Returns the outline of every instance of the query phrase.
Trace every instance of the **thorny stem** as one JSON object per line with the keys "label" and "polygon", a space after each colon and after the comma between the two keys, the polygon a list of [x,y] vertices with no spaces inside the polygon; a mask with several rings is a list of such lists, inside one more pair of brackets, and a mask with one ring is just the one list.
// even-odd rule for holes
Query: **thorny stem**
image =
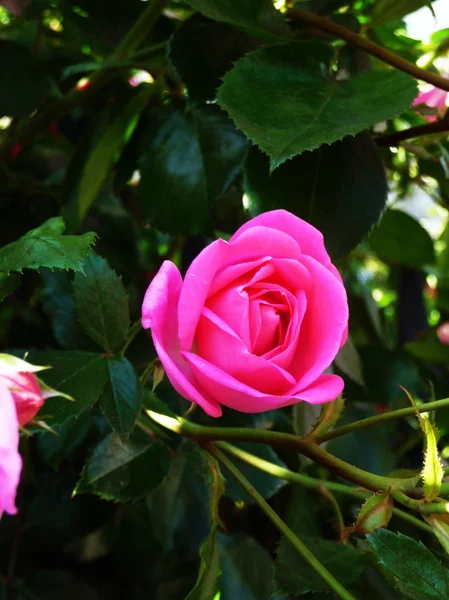
{"label": "thorny stem", "polygon": [[204,448],[221,463],[225,466],[234,478],[243,488],[265,514],[272,522],[279,531],[292,545],[307,563],[329,586],[338,596],[344,600],[355,600],[354,596],[344,588],[324,566],[318,560],[277,514],[252,485],[226,456],[213,444],[209,444]]}
{"label": "thorny stem", "polygon": [[447,111],[445,115],[440,119],[434,122],[419,125],[400,131],[378,137],[375,140],[377,146],[385,147],[398,146],[400,142],[421,136],[439,133],[443,133],[449,131],[449,111]]}
{"label": "thorny stem", "polygon": [[375,57],[389,65],[412,76],[417,79],[427,82],[438,88],[449,91],[449,80],[437,74],[427,71],[400,57],[379,45],[339,25],[324,17],[319,16],[315,14],[295,8],[288,8],[285,15],[292,20],[308,26],[313,26],[329,33],[351,44],[360,48]]}
{"label": "thorny stem", "polygon": [[420,413],[424,413],[449,407],[449,398],[439,400],[419,405],[416,409],[412,406],[388,412],[364,419],[357,421],[333,430],[315,438],[316,443],[321,443],[371,426],[395,420],[402,418],[416,415],[416,410]]}
{"label": "thorny stem", "polygon": [[[367,490],[350,486],[336,482],[315,478],[299,473],[294,472],[284,467],[272,463],[254,455],[240,448],[226,442],[217,441],[214,445],[246,463],[264,472],[294,484],[298,484],[309,489],[320,490],[325,489],[333,493],[338,493],[362,500],[366,499],[371,494]],[[428,533],[433,533],[433,529],[422,521],[398,508],[392,510],[397,517],[410,523]]]}

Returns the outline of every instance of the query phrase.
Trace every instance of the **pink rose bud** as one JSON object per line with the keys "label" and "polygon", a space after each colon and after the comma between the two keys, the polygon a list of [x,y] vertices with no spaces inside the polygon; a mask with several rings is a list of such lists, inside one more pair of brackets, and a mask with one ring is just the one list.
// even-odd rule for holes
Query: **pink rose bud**
{"label": "pink rose bud", "polygon": [[431,108],[435,108],[435,114],[428,114],[422,113],[422,117],[429,122],[436,121],[438,117],[443,115],[445,111],[448,92],[431,86],[431,88],[427,91],[420,93],[413,103],[413,106],[418,106],[423,105]]}
{"label": "pink rose bud", "polygon": [[183,281],[177,268],[171,261],[165,261],[148,288],[143,304],[142,326],[151,329],[154,345],[167,375],[177,392],[189,400],[198,404],[211,416],[218,417],[222,414],[221,404],[245,413],[263,412],[303,401],[317,405],[335,399],[342,393],[343,381],[339,376],[324,373],[347,338],[348,311],[347,296],[340,276],[326,252],[322,234],[310,224],[282,209],[262,214],[242,226],[228,242],[221,239],[215,241],[203,250],[192,263]]}
{"label": "pink rose bud", "polygon": [[17,512],[15,504],[16,492],[20,477],[22,461],[18,451],[19,439],[19,425],[23,426],[34,418],[46,398],[60,394],[45,385],[42,389],[34,373],[46,368],[32,365],[11,355],[0,354],[0,517],[4,511],[11,515]]}
{"label": "pink rose bud", "polygon": [[441,344],[448,345],[449,343],[449,322],[445,322],[437,327],[437,335]]}
{"label": "pink rose bud", "polygon": [[17,511],[15,504],[16,491],[19,481],[21,469],[21,458],[18,451],[19,435],[17,417],[13,397],[6,384],[3,380],[0,380],[0,518],[4,510],[13,516]]}

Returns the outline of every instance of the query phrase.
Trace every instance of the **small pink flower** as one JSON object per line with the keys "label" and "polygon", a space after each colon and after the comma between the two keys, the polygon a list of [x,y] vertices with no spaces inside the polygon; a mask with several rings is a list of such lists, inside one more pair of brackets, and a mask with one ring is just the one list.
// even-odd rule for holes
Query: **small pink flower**
{"label": "small pink flower", "polygon": [[19,435],[17,416],[14,401],[12,395],[4,381],[0,380],[0,518],[4,510],[11,515],[16,514],[17,510],[15,504],[16,491],[20,477],[22,462],[18,451]]}
{"label": "small pink flower", "polygon": [[56,391],[49,388],[42,389],[34,373],[46,367],[35,366],[13,356],[5,354],[0,354],[0,517],[4,511],[11,515],[17,512],[15,504],[16,492],[20,477],[22,462],[18,449],[19,441],[19,426],[24,426],[35,417],[45,399],[51,396],[58,395]]}
{"label": "small pink flower", "polygon": [[421,113],[422,117],[429,122],[435,121],[444,114],[446,107],[446,101],[449,92],[440,89],[433,86],[432,85],[430,90],[420,93],[413,103],[413,106],[425,106],[435,108],[435,114],[426,114],[423,110]]}
{"label": "small pink flower", "polygon": [[444,323],[440,325],[437,329],[437,335],[441,344],[448,345],[449,345],[449,322],[444,322]]}
{"label": "small pink flower", "polygon": [[240,228],[228,242],[221,239],[215,241],[202,251],[190,266],[183,281],[179,272],[172,262],[166,260],[148,288],[143,304],[142,326],[151,329],[156,351],[174,388],[187,399],[198,404],[211,416],[220,417],[224,405],[240,412],[253,413],[267,411],[303,401],[318,404],[334,400],[343,390],[343,381],[339,376],[323,373],[346,340],[348,317],[347,296],[340,276],[325,250],[322,234],[309,224],[284,210],[275,210],[256,217]]}

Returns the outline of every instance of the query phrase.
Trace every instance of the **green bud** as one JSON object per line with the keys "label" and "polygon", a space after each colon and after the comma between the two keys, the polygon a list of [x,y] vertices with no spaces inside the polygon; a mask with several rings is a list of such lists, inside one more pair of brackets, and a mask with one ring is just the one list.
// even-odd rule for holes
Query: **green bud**
{"label": "green bud", "polygon": [[387,526],[392,516],[394,504],[389,492],[375,494],[368,498],[362,506],[360,510],[352,530],[358,533],[368,534],[379,528]]}

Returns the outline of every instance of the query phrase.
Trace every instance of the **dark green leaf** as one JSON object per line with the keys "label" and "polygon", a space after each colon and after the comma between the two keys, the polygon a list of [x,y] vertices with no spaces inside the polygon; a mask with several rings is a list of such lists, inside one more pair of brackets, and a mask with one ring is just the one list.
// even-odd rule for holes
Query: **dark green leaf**
{"label": "dark green leaf", "polygon": [[235,61],[249,51],[256,49],[257,45],[253,40],[239,30],[224,23],[218,23],[205,18],[200,15],[195,15],[180,26],[171,38],[169,48],[169,57],[175,69],[187,87],[190,103],[192,104],[214,99],[222,77],[232,66]]}
{"label": "dark green leaf", "polygon": [[140,386],[134,369],[127,359],[122,357],[108,359],[109,379],[106,385],[100,400],[100,407],[102,412],[109,422],[114,431],[120,435],[122,439],[126,439],[130,434],[134,428],[135,422],[139,414],[142,400]]}
{"label": "dark green leaf", "polygon": [[7,245],[0,249],[0,271],[7,273],[13,271],[21,273],[23,269],[37,269],[44,267],[81,271],[82,266],[82,260],[95,241],[96,235],[92,233],[86,233],[82,235],[62,235],[65,229],[65,223],[61,217],[56,217],[47,221],[39,227],[30,231],[15,242]]}
{"label": "dark green leaf", "polygon": [[417,341],[415,342],[410,342],[404,346],[405,350],[415,357],[426,362],[449,365],[449,346],[441,344],[437,342],[423,342]]}
{"label": "dark green leaf", "polygon": [[63,459],[71,454],[86,438],[92,426],[92,415],[86,410],[78,417],[70,420],[60,427],[56,428],[57,436],[49,432],[44,432],[39,434],[36,439],[38,451],[42,458],[56,470]]}
{"label": "dark green leaf", "polygon": [[0,63],[2,67],[2,92],[0,96],[0,115],[7,115],[12,117],[25,116],[37,108],[52,86],[49,77],[49,70],[46,63],[33,56],[28,49],[20,44],[2,38],[0,42]]}
{"label": "dark green leaf", "polygon": [[76,488],[76,493],[90,493],[95,494],[105,499],[123,502],[139,499],[149,494],[160,485],[167,474],[170,464],[170,453],[168,448],[162,441],[145,441],[129,440],[123,443],[117,434],[111,433],[97,445],[88,459]]}
{"label": "dark green leaf", "polygon": [[377,0],[373,4],[369,14],[374,23],[383,23],[391,21],[398,21],[403,17],[418,10],[423,7],[431,4],[432,0]]}
{"label": "dark green leaf", "polygon": [[354,135],[374,124],[397,115],[411,104],[417,93],[416,82],[409,76],[395,70],[372,71],[363,73],[347,80],[339,81],[329,75],[325,77],[332,54],[328,46],[307,42],[273,45],[256,51],[237,61],[233,69],[226,74],[217,96],[219,103],[229,114],[239,128],[270,157],[270,165],[273,170],[287,160],[307,150],[313,150],[325,143],[330,144],[348,135]]}
{"label": "dark green leaf", "polygon": [[161,485],[151,496],[152,521],[155,534],[165,553],[176,551],[180,552],[187,558],[197,559],[200,545],[210,532],[210,514],[211,482],[208,476],[209,472],[207,463],[203,454],[197,446],[188,440],[183,440],[178,449],[179,451],[172,461],[169,473]]}
{"label": "dark green leaf", "polygon": [[185,600],[213,600],[218,590],[218,581],[220,573],[220,559],[218,545],[216,537],[216,529],[214,529],[202,544],[200,548],[200,568],[197,581],[195,586],[187,596]]}
{"label": "dark green leaf", "polygon": [[13,294],[18,287],[20,283],[20,276],[16,274],[9,274],[0,272],[0,302],[9,295]]}
{"label": "dark green leaf", "polygon": [[[277,550],[277,556],[275,564],[275,582],[276,592],[295,595],[299,595],[309,592],[326,592],[330,590],[327,584],[302,558],[288,540],[283,538]],[[349,545],[340,544],[317,538],[308,538],[302,537],[302,541],[315,556],[330,572],[344,586],[358,583],[366,567],[363,557],[355,548]]]}
{"label": "dark green leaf", "polygon": [[426,598],[434,600],[446,600],[449,596],[449,571],[423,544],[401,534],[392,532],[385,529],[381,529],[366,537],[368,542],[375,553],[381,565],[402,584],[408,593],[422,594]]}
{"label": "dark green leaf", "polygon": [[227,23],[244,29],[253,35],[265,38],[276,38],[288,36],[290,32],[289,28],[280,12],[274,9],[272,2],[269,0],[242,0],[238,2],[231,0],[187,0],[191,6],[213,20]]}
{"label": "dark green leaf", "polygon": [[250,537],[242,534],[236,535],[226,535],[219,533],[218,538],[222,575],[220,581],[221,600],[270,600],[273,592],[273,564],[268,553]]}
{"label": "dark green leaf", "polygon": [[130,319],[129,314],[128,301],[122,280],[109,266],[106,260],[91,253],[83,263],[84,274],[80,273],[75,276],[73,287],[75,304],[81,324],[87,335],[105,350],[111,353],[119,352],[125,341]]}
{"label": "dark green leaf", "polygon": [[138,119],[139,115],[144,108],[152,92],[151,87],[142,91],[132,98],[130,102],[125,106],[99,139],[93,149],[84,167],[78,191],[71,204],[67,208],[66,216],[70,227],[75,230],[83,220],[101,189],[115,161],[118,152],[130,137]]}
{"label": "dark green leaf", "polygon": [[[268,498],[274,495],[285,483],[284,481],[261,471],[231,456],[230,458],[244,475],[263,497]],[[243,450],[272,463],[285,468],[286,466],[269,446],[262,444],[247,442],[239,442],[234,444]],[[227,470],[223,466],[223,473],[226,477],[226,495],[236,501],[240,501],[251,502],[252,500],[236,481],[228,474]]]}
{"label": "dark green leaf", "polygon": [[330,146],[324,146],[312,152],[307,152],[289,161],[270,174],[269,159],[254,147],[249,151],[245,167],[245,191],[248,197],[249,209],[252,216],[272,209],[283,208],[311,223],[323,233],[326,247],[332,258],[336,258],[349,252],[364,238],[378,221],[385,206],[387,194],[387,184],[384,171],[375,146],[368,133],[362,133],[353,138],[349,137]]}
{"label": "dark green leaf", "polygon": [[74,398],[74,403],[64,398],[49,398],[40,411],[38,417],[44,420],[50,425],[63,425],[68,419],[78,416],[97,401],[103,391],[108,375],[107,362],[102,354],[86,352],[71,352],[67,351],[53,352],[49,351],[32,354],[29,359],[31,363],[45,366],[50,365],[51,369],[42,371],[41,376],[44,382],[61,392],[68,394]]}
{"label": "dark green leaf", "polygon": [[55,338],[63,348],[69,350],[90,349],[93,345],[80,326],[73,298],[73,291],[72,280],[69,274],[63,271],[51,271],[48,269],[41,269],[41,276],[43,284],[41,295],[42,306],[45,312],[51,321]]}
{"label": "dark green leaf", "polygon": [[216,199],[230,184],[237,174],[247,147],[247,142],[221,110],[214,106],[207,106],[187,113],[169,107],[154,116],[145,137],[141,168],[140,198],[149,222],[160,229],[172,233],[199,233],[209,226],[211,206]]}
{"label": "dark green leaf", "polygon": [[407,214],[398,210],[387,210],[377,227],[372,232],[368,240],[370,246],[382,261],[392,264],[399,264],[414,267],[421,267],[435,262],[435,254],[432,240],[427,232],[417,221]]}

